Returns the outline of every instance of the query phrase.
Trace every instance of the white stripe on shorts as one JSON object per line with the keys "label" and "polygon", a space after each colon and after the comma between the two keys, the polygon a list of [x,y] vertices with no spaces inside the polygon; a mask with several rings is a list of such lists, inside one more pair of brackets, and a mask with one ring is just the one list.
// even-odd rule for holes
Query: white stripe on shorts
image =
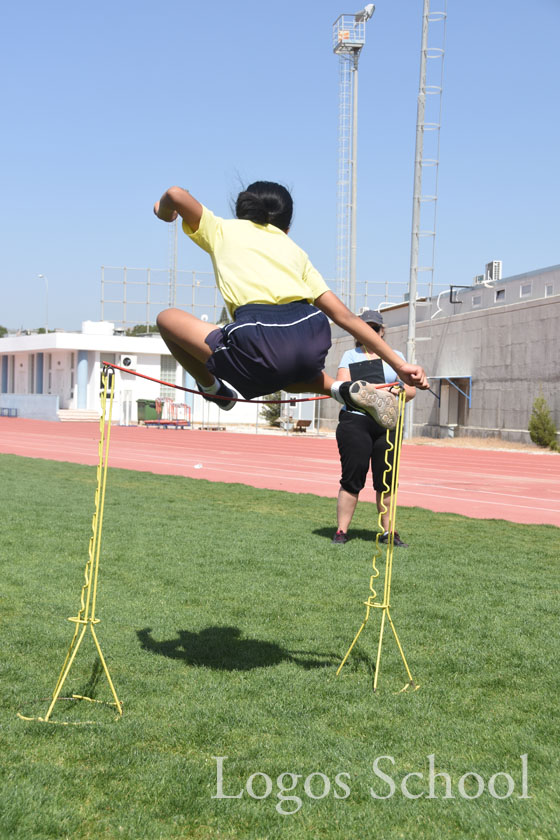
{"label": "white stripe on shorts", "polygon": [[243,323],[233,327],[226,333],[229,335],[240,328],[249,326],[278,327],[290,327],[296,325],[317,315],[323,314],[320,309],[302,318],[292,322],[284,324],[270,323],[265,323],[258,321]]}

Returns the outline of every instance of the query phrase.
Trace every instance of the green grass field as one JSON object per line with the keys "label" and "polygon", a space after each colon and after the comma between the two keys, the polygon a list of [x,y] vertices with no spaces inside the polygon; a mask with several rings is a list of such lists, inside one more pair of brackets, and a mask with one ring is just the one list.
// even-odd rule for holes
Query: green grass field
{"label": "green grass field", "polygon": [[[119,470],[109,470],[98,602],[98,635],[125,713],[117,722],[110,707],[82,702],[58,702],[53,719],[84,726],[21,721],[16,714],[44,715],[74,628],[65,618],[77,613],[93,513],[95,468],[1,455],[1,605],[2,668],[0,837],[12,840],[123,838],[133,840],[281,838],[438,838],[558,838],[557,784],[558,529],[470,519],[415,509],[399,510],[398,528],[413,547],[395,552],[392,614],[419,691],[399,694],[406,676],[390,632],[386,633],[377,694],[371,691],[380,616],[376,610],[340,677],[334,673],[364,616],[373,548],[373,506],[359,504],[351,543],[333,547],[335,500]],[[64,691],[111,699],[88,633]],[[443,777],[429,783],[430,755],[436,771],[449,774],[449,799]],[[222,756],[223,794],[235,798],[216,798],[218,760]]]}

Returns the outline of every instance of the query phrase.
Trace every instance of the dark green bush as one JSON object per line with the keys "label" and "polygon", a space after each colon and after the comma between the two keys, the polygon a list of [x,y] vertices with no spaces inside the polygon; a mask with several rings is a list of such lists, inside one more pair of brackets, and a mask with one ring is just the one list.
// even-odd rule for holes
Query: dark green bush
{"label": "dark green bush", "polygon": [[556,431],[546,399],[541,393],[534,401],[528,427],[531,439],[537,445],[543,447],[549,447],[558,452],[558,446],[556,440]]}
{"label": "dark green bush", "polygon": [[[260,412],[260,416],[271,426],[280,426],[281,404],[277,403],[268,405],[264,405]],[[282,398],[281,391],[273,393],[262,398],[262,399],[279,400]]]}

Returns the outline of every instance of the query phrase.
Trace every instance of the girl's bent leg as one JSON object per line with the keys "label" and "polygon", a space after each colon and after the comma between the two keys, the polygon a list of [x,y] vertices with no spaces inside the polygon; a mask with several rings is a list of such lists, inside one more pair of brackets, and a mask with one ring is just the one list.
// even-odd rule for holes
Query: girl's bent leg
{"label": "girl's bent leg", "polygon": [[312,380],[305,382],[301,382],[295,383],[283,389],[287,392],[292,393],[313,393],[322,395],[331,396],[331,387],[335,380],[323,371],[316,377]]}
{"label": "girl's bent leg", "polygon": [[198,383],[205,387],[212,385],[216,378],[207,370],[205,363],[213,353],[205,341],[208,334],[217,328],[216,325],[204,322],[190,314],[178,309],[166,309],[157,316],[157,323],[161,336],[172,354],[185,370],[193,376]]}

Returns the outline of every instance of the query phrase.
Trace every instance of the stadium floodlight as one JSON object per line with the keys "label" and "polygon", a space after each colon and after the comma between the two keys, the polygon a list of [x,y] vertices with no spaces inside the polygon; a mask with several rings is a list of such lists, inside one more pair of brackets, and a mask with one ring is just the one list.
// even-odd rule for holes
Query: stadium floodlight
{"label": "stadium floodlight", "polygon": [[368,4],[360,11],[355,15],[355,21],[358,23],[365,22],[371,18],[375,10],[375,4]]}
{"label": "stadium floodlight", "polygon": [[45,281],[46,302],[45,303],[45,331],[48,335],[49,328],[48,327],[48,280],[46,276],[42,274],[37,274],[37,278]]}
{"label": "stadium floodlight", "polygon": [[369,4],[355,14],[341,14],[333,26],[333,52],[339,56],[339,144],[337,190],[337,227],[336,272],[339,294],[346,305],[354,312],[356,291],[356,216],[357,170],[358,64],[361,51],[365,43],[366,23],[374,13],[375,4]]}

